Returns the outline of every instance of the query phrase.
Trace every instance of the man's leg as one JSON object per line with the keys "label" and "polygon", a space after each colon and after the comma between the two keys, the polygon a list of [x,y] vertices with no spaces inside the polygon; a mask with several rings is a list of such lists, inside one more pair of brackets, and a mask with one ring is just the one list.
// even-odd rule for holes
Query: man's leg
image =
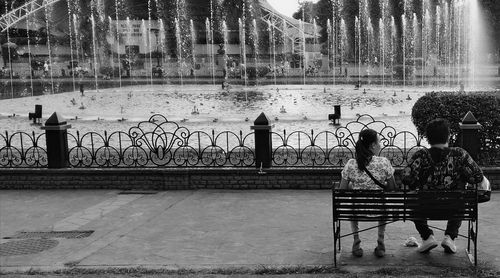
{"label": "man's leg", "polygon": [[433,231],[428,227],[426,219],[420,219],[414,221],[415,225],[416,228],[422,238],[422,244],[418,250],[421,253],[426,253],[430,251],[432,249],[438,246],[438,244],[435,239],[433,235]]}
{"label": "man's leg", "polygon": [[418,232],[423,240],[427,240],[429,237],[429,236],[433,235],[433,231],[428,227],[426,219],[418,219],[420,220],[415,220],[413,221]]}
{"label": "man's leg", "polygon": [[441,245],[445,250],[445,252],[450,253],[456,253],[457,250],[455,245],[454,240],[458,235],[458,231],[461,225],[462,220],[449,220],[447,224],[447,227],[445,233],[445,237],[442,242]]}
{"label": "man's leg", "polygon": [[446,227],[445,235],[449,235],[452,240],[453,240],[456,238],[457,238],[460,226],[461,226],[462,220],[449,220],[447,224],[447,229]]}

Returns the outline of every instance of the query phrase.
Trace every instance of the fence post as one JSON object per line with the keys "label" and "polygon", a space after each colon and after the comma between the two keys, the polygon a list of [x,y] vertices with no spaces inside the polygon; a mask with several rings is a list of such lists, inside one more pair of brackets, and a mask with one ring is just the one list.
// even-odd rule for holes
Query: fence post
{"label": "fence post", "polygon": [[459,145],[469,153],[474,160],[477,160],[479,155],[481,145],[479,131],[483,127],[477,120],[471,111],[469,111],[462,120],[459,126],[461,130],[461,134],[459,142]]}
{"label": "fence post", "polygon": [[44,125],[40,128],[45,131],[46,137],[47,155],[48,163],[48,168],[65,168],[69,166],[68,159],[68,148],[67,131],[71,126],[55,111],[47,120]]}
{"label": "fence post", "polygon": [[272,164],[272,147],[271,128],[268,117],[263,113],[261,113],[254,122],[254,124],[251,129],[255,130],[255,148],[256,164],[256,168],[270,168]]}

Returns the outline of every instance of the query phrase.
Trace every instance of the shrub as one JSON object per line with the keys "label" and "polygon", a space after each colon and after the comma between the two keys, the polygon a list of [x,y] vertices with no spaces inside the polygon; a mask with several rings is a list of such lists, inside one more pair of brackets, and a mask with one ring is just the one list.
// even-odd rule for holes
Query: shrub
{"label": "shrub", "polygon": [[247,74],[249,78],[254,79],[258,77],[263,77],[267,75],[270,72],[268,67],[266,66],[260,66],[256,68],[255,66],[248,66],[246,69]]}
{"label": "shrub", "polygon": [[99,73],[102,75],[109,76],[113,76],[113,71],[114,71],[112,67],[110,66],[102,66],[101,68],[100,66]]}
{"label": "shrub", "polygon": [[493,92],[454,93],[450,92],[431,92],[420,98],[413,107],[412,112],[412,120],[419,134],[425,136],[425,129],[428,122],[437,118],[446,118],[450,123],[451,133],[457,135],[460,131],[459,124],[467,112],[471,111],[479,122],[483,127],[482,133],[487,135],[490,138],[498,138],[500,135],[500,105],[498,99]]}

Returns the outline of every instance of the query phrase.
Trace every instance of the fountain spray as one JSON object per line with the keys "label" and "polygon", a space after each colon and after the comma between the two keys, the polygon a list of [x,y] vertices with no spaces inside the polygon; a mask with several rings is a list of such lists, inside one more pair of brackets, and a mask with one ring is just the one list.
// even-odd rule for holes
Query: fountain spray
{"label": "fountain spray", "polygon": [[93,13],[91,15],[92,34],[92,39],[93,53],[94,71],[95,84],[96,92],[98,92],[98,85],[97,66],[97,56],[96,51],[97,53],[96,46],[96,40],[95,21]]}

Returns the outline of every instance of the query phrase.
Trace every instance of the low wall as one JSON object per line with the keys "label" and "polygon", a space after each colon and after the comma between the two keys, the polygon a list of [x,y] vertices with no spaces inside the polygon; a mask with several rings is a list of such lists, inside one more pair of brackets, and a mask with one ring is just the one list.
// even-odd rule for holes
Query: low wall
{"label": "low wall", "polygon": [[[215,168],[144,169],[137,168],[131,169],[98,169],[94,168],[84,169],[0,169],[0,189],[105,189],[128,190],[182,190],[205,189],[330,189],[333,181],[340,179],[340,168],[314,168],[280,168],[266,169],[264,174],[259,174],[257,169],[251,168]],[[493,189],[500,189],[500,168],[483,168],[484,172],[491,182]],[[400,184],[401,169],[396,169],[396,182]]]}

